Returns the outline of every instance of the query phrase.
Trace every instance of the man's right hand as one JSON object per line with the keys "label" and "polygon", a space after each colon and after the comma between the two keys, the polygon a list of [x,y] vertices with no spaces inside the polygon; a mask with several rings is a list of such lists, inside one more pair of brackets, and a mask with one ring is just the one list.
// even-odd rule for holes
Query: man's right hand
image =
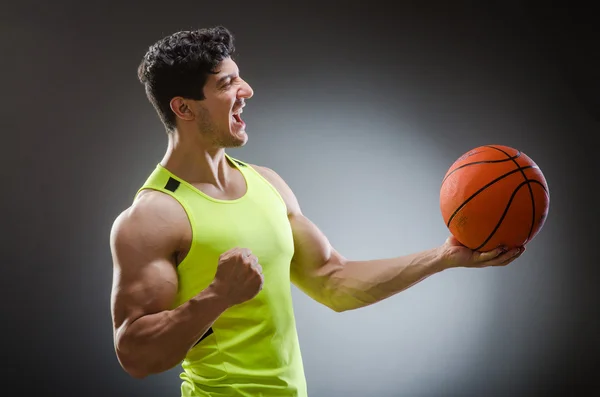
{"label": "man's right hand", "polygon": [[236,305],[248,301],[257,295],[262,288],[264,280],[261,266],[258,262],[258,258],[248,249],[244,248],[233,248],[220,256],[215,277],[212,283],[212,286],[217,294],[225,300],[229,306]]}

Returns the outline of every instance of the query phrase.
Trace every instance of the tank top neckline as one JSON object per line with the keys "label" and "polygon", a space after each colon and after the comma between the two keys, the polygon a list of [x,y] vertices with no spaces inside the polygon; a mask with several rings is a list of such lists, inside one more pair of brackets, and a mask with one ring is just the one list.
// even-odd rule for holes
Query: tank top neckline
{"label": "tank top neckline", "polygon": [[208,200],[216,203],[223,204],[233,204],[238,203],[242,201],[248,197],[251,190],[251,185],[246,174],[237,163],[233,158],[226,153],[224,153],[226,158],[232,166],[240,172],[244,180],[246,187],[245,193],[239,198],[230,200],[220,199],[211,196],[205,193],[185,180],[179,177],[159,163],[158,162],[157,167],[167,174],[199,195]]}

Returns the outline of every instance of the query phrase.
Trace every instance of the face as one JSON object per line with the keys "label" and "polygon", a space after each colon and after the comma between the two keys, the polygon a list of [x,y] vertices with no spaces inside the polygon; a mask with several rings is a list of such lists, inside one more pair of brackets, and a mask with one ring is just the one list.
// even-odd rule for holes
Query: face
{"label": "face", "polygon": [[195,121],[200,133],[214,145],[222,148],[243,146],[247,141],[248,137],[245,130],[246,126],[240,115],[245,104],[245,100],[252,97],[253,91],[249,84],[240,77],[238,67],[232,59],[226,57],[215,70],[219,73],[209,75],[204,88],[205,100],[195,101],[190,105],[193,109]]}

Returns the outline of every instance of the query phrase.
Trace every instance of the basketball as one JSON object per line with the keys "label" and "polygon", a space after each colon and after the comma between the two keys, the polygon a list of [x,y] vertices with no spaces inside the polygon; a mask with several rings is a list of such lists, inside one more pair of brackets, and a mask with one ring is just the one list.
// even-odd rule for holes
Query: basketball
{"label": "basketball", "polygon": [[450,232],[460,243],[473,250],[481,252],[489,251],[503,245],[510,249],[527,244],[537,235],[543,226],[549,210],[549,191],[546,180],[541,170],[531,158],[517,149],[500,145],[489,145],[475,148],[465,153],[452,164],[446,173],[441,184],[440,195],[440,208],[445,223]]}

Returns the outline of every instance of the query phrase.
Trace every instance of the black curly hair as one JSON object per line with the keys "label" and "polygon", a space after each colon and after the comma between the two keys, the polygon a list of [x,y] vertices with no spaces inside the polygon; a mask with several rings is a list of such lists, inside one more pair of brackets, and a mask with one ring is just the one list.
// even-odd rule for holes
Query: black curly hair
{"label": "black curly hair", "polygon": [[149,48],[138,68],[138,78],[145,87],[146,95],[158,113],[161,120],[169,132],[175,128],[176,117],[170,107],[170,102],[173,97],[180,96],[188,99],[201,100],[205,98],[203,89],[209,74],[217,73],[216,67],[222,60],[232,56],[235,50],[233,36],[227,28],[221,26],[188,31],[179,31],[163,38]]}

